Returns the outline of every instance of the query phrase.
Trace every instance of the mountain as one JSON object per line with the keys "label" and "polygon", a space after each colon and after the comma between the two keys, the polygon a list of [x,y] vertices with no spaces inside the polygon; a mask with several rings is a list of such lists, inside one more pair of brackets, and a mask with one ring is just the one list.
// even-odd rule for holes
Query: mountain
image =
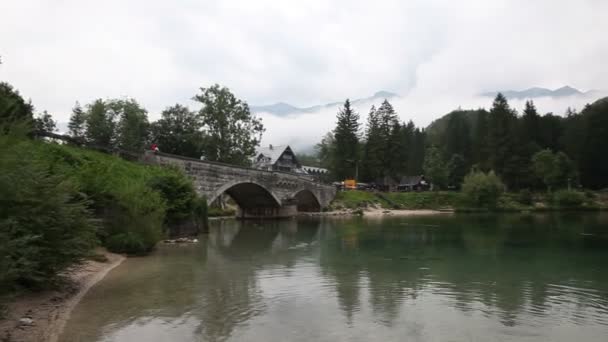
{"label": "mountain", "polygon": [[[273,115],[282,117],[296,114],[311,113],[316,112],[324,108],[335,107],[343,104],[343,102],[335,102],[308,107],[297,107],[287,103],[281,102],[269,105],[250,106],[250,110],[254,113],[258,113],[263,112],[273,114]],[[381,100],[399,97],[399,95],[388,91],[379,91],[370,97],[352,100],[351,103],[354,105],[361,103],[371,102]]]}
{"label": "mountain", "polygon": [[594,91],[584,92],[569,86],[565,86],[554,90],[552,90],[545,88],[535,87],[520,91],[510,90],[506,90],[487,92],[480,94],[483,96],[491,97],[495,97],[499,91],[501,93],[507,98],[512,99],[525,99],[543,97],[561,97],[572,96],[589,95],[595,92]]}

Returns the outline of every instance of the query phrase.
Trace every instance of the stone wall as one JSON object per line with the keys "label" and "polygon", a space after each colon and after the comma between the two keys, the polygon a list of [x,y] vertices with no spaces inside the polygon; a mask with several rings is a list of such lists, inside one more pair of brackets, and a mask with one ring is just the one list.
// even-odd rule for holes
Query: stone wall
{"label": "stone wall", "polygon": [[[271,207],[281,207],[293,205],[296,195],[301,191],[310,191],[318,201],[321,208],[327,207],[336,195],[336,189],[332,186],[315,182],[307,177],[294,174],[276,171],[267,171],[213,162],[204,161],[152,151],[147,151],[143,158],[145,162],[160,165],[173,165],[182,169],[193,179],[196,190],[200,195],[206,196],[208,203],[212,203],[217,197],[225,192],[229,192],[233,198],[248,210],[256,208],[260,210]],[[251,187],[237,186],[246,183],[258,185]],[[260,188],[254,195],[255,188]],[[244,193],[248,191],[252,193]]]}

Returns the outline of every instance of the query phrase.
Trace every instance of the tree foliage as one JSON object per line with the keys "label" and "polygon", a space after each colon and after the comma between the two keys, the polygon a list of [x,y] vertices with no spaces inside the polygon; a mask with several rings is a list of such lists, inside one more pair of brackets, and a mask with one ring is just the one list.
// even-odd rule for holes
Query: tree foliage
{"label": "tree foliage", "polygon": [[434,186],[437,190],[445,188],[447,186],[449,173],[448,166],[445,162],[440,150],[436,147],[429,147],[426,152],[424,162],[424,172],[425,176],[429,178]]}
{"label": "tree foliage", "polygon": [[336,126],[334,130],[334,151],[335,155],[333,159],[334,164],[332,168],[337,178],[342,179],[350,178],[355,176],[355,169],[356,165],[359,161],[359,116],[352,108],[349,99],[346,99],[345,103],[338,113]]}
{"label": "tree foliage", "polygon": [[194,96],[194,100],[204,105],[198,113],[205,135],[205,140],[202,150],[202,155],[206,160],[222,162],[239,165],[246,165],[250,163],[250,159],[255,153],[255,149],[259,145],[264,128],[261,120],[251,114],[247,103],[236,98],[228,88],[216,84],[208,88],[201,88],[201,93]]}
{"label": "tree foliage", "polygon": [[463,195],[468,205],[479,208],[487,208],[491,209],[496,208],[500,195],[505,191],[505,186],[497,175],[492,171],[486,173],[482,171],[474,171],[465,176],[462,188]]}
{"label": "tree foliage", "polygon": [[151,124],[151,141],[157,144],[163,152],[195,158],[200,158],[204,139],[201,121],[197,114],[189,109],[188,107],[177,104],[167,108],[161,114],[161,119]]}
{"label": "tree foliage", "polygon": [[30,101],[25,101],[18,91],[14,89],[11,85],[5,82],[0,82],[0,125],[4,126],[21,123],[25,123],[30,125],[33,123],[34,115],[33,116],[34,108]]}

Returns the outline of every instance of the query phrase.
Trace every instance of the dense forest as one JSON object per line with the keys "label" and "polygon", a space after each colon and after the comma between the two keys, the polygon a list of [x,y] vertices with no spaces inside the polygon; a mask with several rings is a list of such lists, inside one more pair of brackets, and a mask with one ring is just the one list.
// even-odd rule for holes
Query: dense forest
{"label": "dense forest", "polygon": [[549,113],[541,115],[532,101],[526,102],[524,111],[520,114],[510,106],[503,94],[497,94],[490,109],[456,110],[431,123],[426,129],[417,127],[411,122],[400,122],[398,115],[387,99],[377,108],[371,107],[364,131],[359,117],[347,99],[337,115],[337,124],[333,131],[326,134],[316,148],[319,163],[330,170],[336,181],[358,175],[358,179],[367,182],[383,182],[387,179],[399,180],[403,176],[424,174],[439,188],[459,188],[467,174],[472,171],[495,172],[510,190],[534,189],[549,189],[580,186],[591,189],[602,189],[608,187],[608,160],[603,156],[608,145],[608,97],[587,105],[579,112],[568,108],[564,116]]}

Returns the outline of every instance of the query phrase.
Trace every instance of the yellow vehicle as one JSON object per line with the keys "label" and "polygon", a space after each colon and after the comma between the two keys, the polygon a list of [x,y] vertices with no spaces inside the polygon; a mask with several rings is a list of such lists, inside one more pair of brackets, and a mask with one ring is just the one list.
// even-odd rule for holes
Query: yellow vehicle
{"label": "yellow vehicle", "polygon": [[357,188],[357,184],[355,179],[347,179],[343,181],[344,187],[344,189],[347,190],[354,190]]}

